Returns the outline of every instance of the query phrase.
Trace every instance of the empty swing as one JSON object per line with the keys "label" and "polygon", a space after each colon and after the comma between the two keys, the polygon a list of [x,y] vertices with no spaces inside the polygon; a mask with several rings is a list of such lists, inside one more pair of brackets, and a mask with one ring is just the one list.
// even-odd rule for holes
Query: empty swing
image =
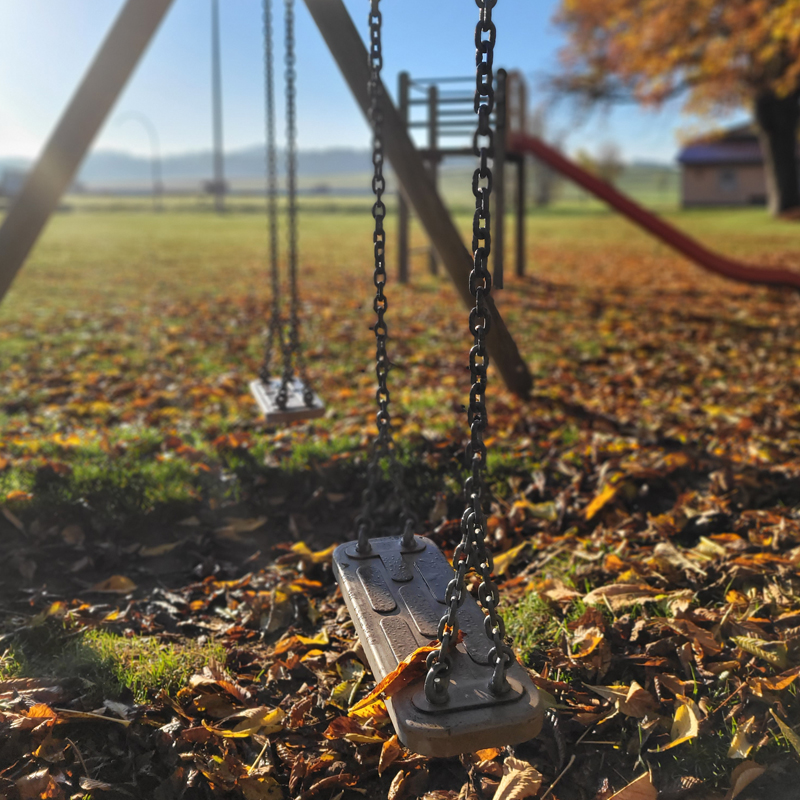
{"label": "empty swing", "polygon": [[[376,369],[378,380],[378,430],[370,463],[363,509],[356,521],[359,540],[338,546],[333,555],[334,572],[373,673],[378,682],[417,648],[437,639],[437,649],[428,656],[426,679],[412,683],[385,701],[399,739],[407,748],[425,755],[443,757],[522,742],[537,736],[542,726],[543,710],[536,687],[505,641],[504,622],[497,612],[499,594],[491,576],[493,559],[485,544],[486,522],[482,506],[485,495],[484,474],[487,450],[482,438],[487,422],[485,399],[488,362],[486,339],[491,319],[485,302],[491,290],[491,276],[487,268],[490,245],[489,199],[493,180],[488,160],[492,154],[493,134],[489,123],[494,101],[492,61],[495,38],[492,10],[498,0],[475,0],[481,14],[475,33],[477,71],[475,105],[478,121],[473,143],[480,162],[472,183],[476,204],[473,226],[474,267],[468,282],[476,304],[469,314],[469,327],[474,339],[469,355],[472,382],[468,417],[471,434],[466,456],[472,472],[464,486],[468,501],[461,522],[462,538],[453,555],[455,570],[431,540],[413,534],[414,522],[403,493],[391,435],[387,381],[385,267],[383,148],[382,136],[381,17],[378,0],[370,0],[370,120],[373,130],[374,254]],[[373,528],[380,459],[388,458],[395,491],[401,495],[403,535],[368,538]],[[466,588],[466,575],[471,568],[480,575],[479,604]]]}
{"label": "empty swing", "polygon": [[[281,306],[281,284],[278,265],[277,159],[276,150],[273,65],[272,0],[263,0],[264,32],[265,107],[267,174],[267,210],[269,234],[269,252],[272,298],[269,327],[266,339],[264,359],[259,371],[259,376],[248,385],[268,423],[282,423],[319,417],[324,414],[325,407],[313,389],[307,375],[300,338],[298,282],[297,277],[297,222],[296,177],[297,167],[296,144],[294,18],[294,0],[285,0],[286,127],[288,259],[290,291],[290,304],[287,333]],[[272,372],[272,355],[276,346],[282,356],[282,366],[279,377]]]}

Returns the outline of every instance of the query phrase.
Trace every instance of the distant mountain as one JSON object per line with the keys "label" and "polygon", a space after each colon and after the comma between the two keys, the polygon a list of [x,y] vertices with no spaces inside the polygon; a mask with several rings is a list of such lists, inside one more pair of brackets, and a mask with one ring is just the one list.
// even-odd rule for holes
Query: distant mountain
{"label": "distant mountain", "polygon": [[[124,190],[147,189],[151,180],[151,165],[149,159],[123,152],[99,150],[91,152],[80,169],[77,181],[89,190]],[[366,175],[372,168],[370,151],[340,148],[338,149],[299,151],[298,156],[298,175],[302,184],[321,183],[337,188],[338,183],[349,184],[345,176]],[[194,190],[211,177],[212,167],[211,151],[164,156],[162,160],[163,181],[167,189]],[[225,177],[233,189],[257,189],[263,186],[265,175],[265,155],[263,146],[253,146],[225,153]],[[0,159],[0,176],[7,169],[28,169],[32,160],[15,158]],[[285,170],[285,151],[278,152],[278,167],[281,177]],[[369,192],[369,183],[364,183],[364,190]]]}

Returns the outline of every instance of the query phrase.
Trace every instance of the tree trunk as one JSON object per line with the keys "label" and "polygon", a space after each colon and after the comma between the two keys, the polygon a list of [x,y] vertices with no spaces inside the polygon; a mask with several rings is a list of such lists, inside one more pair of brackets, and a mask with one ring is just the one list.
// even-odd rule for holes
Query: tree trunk
{"label": "tree trunk", "polygon": [[763,155],[769,207],[770,212],[775,215],[800,206],[800,190],[798,186],[798,160],[797,156],[798,128],[800,121],[800,91],[795,91],[785,97],[779,97],[771,92],[762,93],[755,98],[754,111],[759,130],[759,136]]}

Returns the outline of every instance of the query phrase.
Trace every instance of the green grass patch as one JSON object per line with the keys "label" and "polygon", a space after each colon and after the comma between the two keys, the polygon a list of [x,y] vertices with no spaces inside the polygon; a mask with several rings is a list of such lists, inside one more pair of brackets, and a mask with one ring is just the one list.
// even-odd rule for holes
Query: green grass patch
{"label": "green grass patch", "polygon": [[213,642],[199,644],[195,641],[161,642],[155,637],[123,637],[106,631],[94,630],[75,631],[51,621],[16,634],[10,646],[0,657],[0,678],[20,677],[47,678],[55,683],[88,696],[95,702],[124,698],[128,692],[139,704],[163,690],[172,695],[185,685],[191,675],[201,670],[212,659],[224,663],[226,653],[222,646]]}

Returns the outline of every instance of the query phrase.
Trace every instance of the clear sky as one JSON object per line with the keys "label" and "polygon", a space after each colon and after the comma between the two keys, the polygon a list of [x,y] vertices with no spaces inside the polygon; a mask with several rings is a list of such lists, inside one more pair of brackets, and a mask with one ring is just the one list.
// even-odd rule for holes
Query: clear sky
{"label": "clear sky", "polygon": [[[122,5],[122,0],[0,0],[0,156],[36,156]],[[136,123],[119,120],[128,111],[147,114],[158,130],[164,154],[210,148],[210,0],[177,0],[94,144],[95,149],[122,150],[144,155],[150,150],[144,130]],[[478,9],[472,0],[384,0],[384,81],[394,91],[400,69],[419,77],[469,74],[474,67],[473,31]],[[370,137],[365,123],[302,1],[297,0],[298,102],[299,145],[303,148],[367,145]],[[263,104],[261,0],[220,0],[225,138],[226,151],[263,141]],[[566,148],[584,147],[592,152],[603,141],[614,140],[628,159],[671,161],[677,149],[676,131],[692,124],[674,105],[657,113],[627,107],[581,120],[563,108],[553,111],[555,129],[567,133]],[[529,77],[535,97],[542,74],[555,71],[561,35],[551,22],[558,0],[500,0],[494,12],[498,31],[495,65],[520,69]],[[361,30],[365,30],[368,0],[344,0],[352,16]],[[283,1],[274,0],[277,29],[283,25]]]}

